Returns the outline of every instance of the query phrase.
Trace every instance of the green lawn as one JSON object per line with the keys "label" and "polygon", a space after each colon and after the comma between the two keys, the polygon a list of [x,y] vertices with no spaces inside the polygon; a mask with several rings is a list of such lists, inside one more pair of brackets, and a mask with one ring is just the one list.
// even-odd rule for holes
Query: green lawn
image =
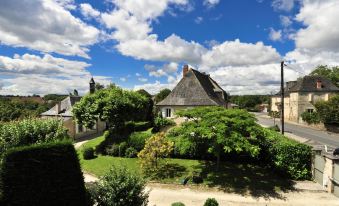
{"label": "green lawn", "polygon": [[[204,179],[203,186],[210,187],[217,187],[222,190],[229,192],[234,192],[242,194],[249,194],[260,197],[279,197],[278,191],[283,191],[292,190],[294,182],[279,176],[269,169],[254,164],[227,162],[221,162],[219,170],[216,169],[216,164],[211,161],[192,160],[182,159],[167,159],[168,164],[160,173],[160,178],[156,181],[163,183],[171,183],[180,184],[184,178],[192,174],[192,172],[201,172]],[[80,151],[81,147],[78,152],[83,170],[97,176],[100,176],[108,172],[110,167],[113,165],[117,167],[123,165],[133,171],[141,173],[137,158],[124,158],[98,155],[95,159],[89,160],[84,160]],[[99,137],[86,143],[83,147],[94,146],[103,141],[103,137]]]}

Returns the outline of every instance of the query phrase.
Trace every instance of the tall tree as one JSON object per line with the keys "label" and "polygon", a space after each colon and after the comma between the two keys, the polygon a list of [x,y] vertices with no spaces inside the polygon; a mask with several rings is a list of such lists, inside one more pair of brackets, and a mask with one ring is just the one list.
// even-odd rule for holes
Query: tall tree
{"label": "tall tree", "polygon": [[330,67],[326,65],[320,65],[316,67],[316,69],[311,72],[310,75],[317,75],[325,77],[329,79],[338,87],[339,87],[339,66],[336,66]]}
{"label": "tall tree", "polygon": [[171,90],[169,89],[162,89],[159,93],[155,95],[155,103],[158,103],[167,97],[171,92]]}

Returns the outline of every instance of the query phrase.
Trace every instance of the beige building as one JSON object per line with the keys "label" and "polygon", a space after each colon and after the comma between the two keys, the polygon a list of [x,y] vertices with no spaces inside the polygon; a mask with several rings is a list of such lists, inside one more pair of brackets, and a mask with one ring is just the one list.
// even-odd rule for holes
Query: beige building
{"label": "beige building", "polygon": [[[68,134],[75,139],[101,133],[106,129],[106,122],[105,122],[98,120],[97,121],[93,128],[87,128],[82,125],[77,123],[74,119],[72,112],[73,107],[76,102],[80,101],[81,97],[81,96],[74,95],[70,95],[57,104],[49,110],[41,114],[41,118],[53,118],[60,119],[62,120],[64,125],[68,130]],[[89,84],[90,84],[90,93],[93,93],[95,90],[95,83],[93,79],[94,78],[92,78]]]}
{"label": "beige building", "polygon": [[183,66],[183,76],[181,80],[167,97],[156,105],[160,110],[163,117],[171,118],[175,117],[175,112],[179,110],[187,109],[199,106],[220,106],[227,107],[227,103],[228,95],[208,74],[202,73],[192,68],[187,65]]}
{"label": "beige building", "polygon": [[[296,81],[291,81],[286,83],[286,87],[284,89],[285,93],[284,104],[284,116],[286,120],[293,121],[299,123],[303,123],[300,115],[304,112],[308,112],[312,113],[315,109],[314,105],[317,101],[322,100],[327,101],[332,96],[339,93],[339,88],[334,85],[329,79],[319,76],[306,76]],[[281,101],[280,92],[271,98],[271,111],[280,111],[281,105]]]}

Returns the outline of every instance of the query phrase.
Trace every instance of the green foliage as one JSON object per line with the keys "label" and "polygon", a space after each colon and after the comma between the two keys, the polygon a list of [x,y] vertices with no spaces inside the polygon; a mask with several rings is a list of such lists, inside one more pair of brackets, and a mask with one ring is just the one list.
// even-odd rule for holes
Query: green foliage
{"label": "green foliage", "polygon": [[147,206],[148,200],[148,194],[149,193],[145,192],[146,183],[138,174],[132,173],[124,167],[118,168],[112,167],[108,173],[102,177],[92,190],[92,199],[96,202],[98,206],[125,206],[129,205],[138,206]]}
{"label": "green foliage", "polygon": [[163,158],[168,157],[172,151],[173,149],[173,142],[167,140],[164,133],[159,133],[155,135],[154,135],[146,141],[146,143],[144,149],[139,152],[138,156],[140,160],[140,164],[144,173],[147,174],[154,174],[158,172],[159,167],[162,162]]}
{"label": "green foliage", "polygon": [[332,97],[326,102],[324,101],[318,101],[315,105],[317,112],[322,122],[326,124],[339,124],[339,95],[336,95]]}
{"label": "green foliage", "polygon": [[269,103],[270,101],[270,96],[268,95],[243,95],[241,96],[231,96],[230,101],[231,102],[236,104],[240,106],[238,107],[242,109],[252,110],[254,111],[257,105],[259,105],[265,103]]}
{"label": "green foliage", "polygon": [[280,129],[278,125],[275,125],[268,128],[269,129],[273,131],[280,132]]}
{"label": "green foliage", "polygon": [[118,87],[110,87],[112,88],[102,89],[97,91],[93,94],[89,94],[85,96],[78,102],[74,105],[73,109],[73,113],[78,122],[84,125],[89,128],[93,126],[98,118],[104,121],[107,121],[113,133],[121,133],[127,121],[143,121],[142,115],[137,115],[147,110],[147,104],[148,102],[146,97],[136,92],[132,91],[124,90]]}
{"label": "green foliage", "polygon": [[125,153],[125,157],[130,158],[132,158],[137,157],[138,151],[132,147],[130,147],[126,149]]}
{"label": "green foliage", "polygon": [[146,140],[150,138],[152,134],[148,131],[145,131],[141,132],[135,132],[133,133],[128,137],[127,142],[129,146],[134,148],[138,151],[140,151],[144,148]]}
{"label": "green foliage", "polygon": [[317,75],[325,77],[331,80],[333,84],[335,84],[338,88],[339,86],[339,68],[338,66],[330,67],[326,65],[319,65],[315,70],[311,72],[311,75]]}
{"label": "green foliage", "polygon": [[190,121],[185,122],[179,127],[172,130],[168,136],[171,140],[175,142],[175,150],[179,152],[182,155],[197,156],[198,154],[209,153],[216,157],[218,163],[222,154],[227,154],[232,152],[241,153],[246,153],[254,157],[258,155],[260,150],[259,146],[256,145],[256,136],[251,131],[258,127],[254,116],[243,110],[238,110],[234,109],[230,110],[220,107],[200,107],[189,110],[181,111],[177,113],[179,116],[188,118]]}
{"label": "green foliage", "polygon": [[150,122],[140,122],[128,121],[130,122],[126,122],[125,125],[126,130],[129,130],[125,133],[128,133],[140,131],[144,131],[152,127],[152,123]]}
{"label": "green foliage", "polygon": [[167,126],[171,126],[175,125],[175,122],[173,120],[161,117],[156,117],[154,121],[154,126],[152,132],[154,133],[159,132],[159,131]]}
{"label": "green foliage", "polygon": [[216,199],[214,198],[209,198],[205,201],[204,206],[219,206],[219,205]]}
{"label": "green foliage", "polygon": [[172,203],[171,206],[185,206],[185,204],[181,202],[174,202],[176,203]]}
{"label": "green foliage", "polygon": [[311,113],[307,111],[306,111],[301,114],[302,120],[308,123],[309,124],[316,124],[320,123],[320,117],[318,113],[317,112],[313,112]]}
{"label": "green foliage", "polygon": [[87,148],[86,147],[83,151],[83,157],[85,160],[94,159],[95,157],[94,153],[94,149],[91,147]]}
{"label": "green foliage", "polygon": [[264,156],[269,164],[280,173],[284,174],[293,179],[300,180],[306,179],[310,179],[311,175],[311,147],[305,144],[299,143],[284,136],[277,132],[267,129],[263,128],[261,136],[265,137],[261,139],[260,145],[262,149],[262,156]]}
{"label": "green foliage", "polygon": [[155,103],[158,103],[165,99],[171,92],[171,90],[169,89],[162,89],[159,93],[155,95]]}
{"label": "green foliage", "polygon": [[61,205],[69,205],[73,206],[84,205],[88,205],[86,191],[84,186],[84,182],[77,155],[75,150],[71,142],[59,142],[57,143],[52,143],[13,148],[5,153],[1,170],[1,175],[3,190],[4,205]]}
{"label": "green foliage", "polygon": [[53,119],[27,119],[25,120],[6,123],[0,123],[0,155],[10,148],[14,147],[27,145],[34,144],[40,144],[46,142],[52,142],[61,140],[70,137],[68,137],[66,128],[63,127],[62,121]]}
{"label": "green foliage", "polygon": [[[139,90],[136,92],[142,95],[147,98],[147,103],[146,110],[138,114],[143,115],[142,119],[143,119],[152,123],[154,118],[153,110],[154,108],[154,102],[151,94],[148,93],[148,92],[143,89]],[[141,130],[137,130],[135,131],[139,131]]]}

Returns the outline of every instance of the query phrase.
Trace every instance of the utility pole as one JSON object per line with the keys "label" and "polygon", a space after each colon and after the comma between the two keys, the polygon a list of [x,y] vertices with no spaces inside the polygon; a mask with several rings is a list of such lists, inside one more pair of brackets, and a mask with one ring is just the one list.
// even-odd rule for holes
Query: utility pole
{"label": "utility pole", "polygon": [[281,117],[281,133],[284,134],[284,61],[282,61],[281,64],[281,115],[280,113]]}

